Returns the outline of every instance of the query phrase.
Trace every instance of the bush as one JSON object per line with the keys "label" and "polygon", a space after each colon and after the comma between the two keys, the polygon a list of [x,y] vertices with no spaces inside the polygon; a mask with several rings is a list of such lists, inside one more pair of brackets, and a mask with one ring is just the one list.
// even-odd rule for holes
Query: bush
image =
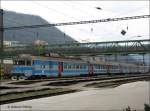
{"label": "bush", "polygon": [[145,111],[150,111],[150,106],[148,104],[144,104],[144,107]]}

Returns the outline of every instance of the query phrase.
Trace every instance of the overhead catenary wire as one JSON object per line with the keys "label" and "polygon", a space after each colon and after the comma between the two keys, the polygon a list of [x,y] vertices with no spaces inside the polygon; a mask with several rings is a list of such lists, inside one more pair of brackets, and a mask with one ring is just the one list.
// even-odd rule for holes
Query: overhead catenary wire
{"label": "overhead catenary wire", "polygon": [[[15,21],[13,18],[13,20],[9,18],[4,18],[8,21],[11,22],[15,22],[17,24],[22,25],[20,26],[24,25],[26,24],[19,23],[21,22]],[[34,34],[37,34],[37,31],[29,31],[32,29],[26,28],[28,30],[22,30],[20,31],[30,32]],[[66,37],[66,33],[65,32],[63,33],[64,39]],[[24,34],[20,34],[18,35],[22,35]],[[28,32],[27,34],[29,35]],[[81,28],[80,30],[82,30]],[[85,33],[87,33],[86,31]],[[8,29],[8,31],[9,31],[9,30]],[[83,31],[84,31],[84,30],[83,29]],[[17,34],[18,34],[18,33],[17,32]],[[66,40],[67,39],[65,39],[65,40]]]}
{"label": "overhead catenary wire", "polygon": [[[146,8],[144,7],[137,7],[139,8],[135,8],[126,12],[120,13],[115,15],[115,16],[119,16],[131,14],[131,13],[136,12],[140,10]],[[124,28],[123,31],[125,29],[126,33],[128,32],[130,28],[129,27],[129,22],[126,23],[126,28]],[[122,28],[118,26],[117,26],[116,28]],[[132,35],[131,38],[134,36],[136,35]],[[127,40],[130,38],[126,39]]]}
{"label": "overhead catenary wire", "polygon": [[[53,11],[65,17],[67,17],[75,20],[80,21],[80,20],[76,18],[64,13],[57,10],[44,5],[34,1],[31,2],[37,5],[47,9],[51,11]],[[85,33],[86,35],[87,33],[92,34],[90,33],[88,33],[90,32],[84,29],[80,28],[73,27],[75,28],[71,27],[70,28],[76,29]],[[94,33],[93,32],[92,35],[99,36],[101,35],[98,35]],[[66,5],[65,4],[65,6],[66,6]]]}
{"label": "overhead catenary wire", "polygon": [[[66,17],[68,17],[77,20],[77,21],[81,21],[78,19],[75,18],[75,17],[70,16],[55,9],[49,7],[44,5],[36,2],[38,2],[32,1],[33,3],[37,5],[47,9],[49,10],[55,11],[57,13],[61,14],[62,15]],[[86,13],[86,15],[90,15],[91,16],[91,14],[89,14],[90,13],[80,9],[80,10],[76,8],[74,5],[71,5],[72,8],[76,9],[76,10],[79,10],[79,13],[84,13],[85,14]],[[96,34],[95,32],[93,32],[93,27],[92,28],[90,28],[90,31],[92,32],[92,35],[94,35],[94,36],[101,36],[101,35]],[[80,29],[77,28],[73,28],[78,30],[82,30],[82,32],[85,32],[86,34],[90,32],[84,29],[82,29],[80,28]],[[104,32],[107,32],[107,35],[111,35],[114,34],[114,33],[111,32],[111,33],[109,33],[106,31],[107,29],[104,30],[104,27],[101,30],[104,30]],[[63,1],[63,2],[60,3],[63,3],[65,6],[70,6],[69,4]],[[115,34],[116,35],[118,36],[117,34]],[[90,33],[91,34],[91,33]]]}
{"label": "overhead catenary wire", "polygon": [[[74,17],[68,16],[67,14],[63,13],[62,13],[59,11],[55,9],[51,8],[47,7],[49,6],[42,5],[36,2],[33,3],[35,3],[50,10],[54,11],[63,15],[63,16],[67,16],[73,19],[77,20],[79,19],[77,19]],[[93,31],[93,28],[91,28],[92,36],[94,33],[94,35],[98,36],[100,35],[96,35]],[[83,30],[81,31],[88,33],[86,32],[90,33],[88,31],[81,29],[79,30]],[[85,14],[85,11],[84,12]],[[81,21],[79,21],[79,22],[80,22]],[[18,29],[17,28],[17,30],[18,30]],[[110,35],[111,35],[111,34],[110,33]]]}
{"label": "overhead catenary wire", "polygon": [[[139,11],[140,10],[146,8],[144,7],[137,7],[139,8],[135,8],[131,10],[121,13],[113,15],[114,16],[121,16],[126,15],[127,17],[127,15],[132,13],[135,12]],[[129,24],[128,20],[127,22],[125,30],[126,28],[126,33],[129,29],[129,25],[128,22]],[[121,27],[119,26],[115,26],[114,29],[121,29]],[[120,31],[118,34],[119,37],[120,33]],[[111,25],[113,26],[115,25]],[[110,27],[112,28],[114,27]],[[132,36],[134,36],[133,34]],[[104,26],[104,28],[105,28],[105,27]],[[128,40],[128,39],[127,38],[127,40]]]}
{"label": "overhead catenary wire", "polygon": [[[78,8],[77,8],[73,5],[71,5],[63,1],[64,2],[60,2],[66,6],[68,6],[75,9],[75,10],[79,10],[80,11],[78,12],[83,14],[84,13],[86,15],[91,16],[91,13],[90,15],[89,12],[87,12]],[[91,25],[90,28],[91,26],[90,31],[90,35],[93,36],[93,35],[96,36],[102,36],[94,32],[93,24],[91,24]],[[87,35],[87,31],[89,34],[89,31],[83,29],[79,29],[83,31],[81,32],[85,32]],[[112,34],[108,33],[106,34],[110,35]],[[103,30],[102,28],[101,30]],[[104,32],[106,32],[105,30]],[[92,15],[93,16],[93,13]],[[82,41],[83,41],[83,40],[82,39]]]}
{"label": "overhead catenary wire", "polygon": [[71,25],[86,24],[95,23],[106,22],[119,21],[126,20],[139,19],[146,18],[150,18],[150,15],[141,15],[137,16],[133,16],[127,17],[113,18],[102,19],[96,20],[81,21],[77,22],[69,22],[59,23],[49,24],[35,25],[22,26],[10,27],[5,27],[2,29],[7,30],[18,30],[28,28],[34,28],[47,27],[58,26]]}
{"label": "overhead catenary wire", "polygon": [[[56,10],[56,9],[53,9],[53,8],[47,7],[48,6],[43,5],[36,2],[34,2],[32,1],[34,4],[37,4],[38,6],[40,6],[49,10],[51,10],[62,15],[66,17],[67,16],[67,17],[80,21],[79,19],[76,19],[75,17],[69,16],[66,14]],[[88,32],[90,35],[91,33],[89,33],[88,31],[80,28],[76,28],[74,27],[74,29],[80,30],[80,31],[84,32],[86,35]],[[99,35],[92,33],[93,35],[95,35],[95,36],[99,36]],[[25,31],[24,29],[23,31]],[[35,32],[32,32],[35,33]],[[72,28],[72,27],[71,27]],[[29,29],[30,30],[30,29]],[[29,31],[30,32],[30,31]]]}
{"label": "overhead catenary wire", "polygon": [[70,16],[69,15],[59,11],[55,9],[49,7],[45,5],[39,3],[35,1],[30,1],[33,3],[39,6],[47,9],[47,10],[55,12],[60,14],[64,16],[64,17],[68,17],[78,21],[80,21],[74,17]]}
{"label": "overhead catenary wire", "polygon": [[[44,5],[34,1],[31,2],[43,8],[49,9],[47,10],[49,11],[53,11],[65,17],[67,17],[75,20],[80,21],[80,20],[74,17],[70,16],[67,14],[61,12],[57,10]],[[85,34],[89,33],[89,32],[85,30],[80,28],[81,29],[77,28],[74,27],[73,29],[76,29],[81,31],[82,29],[82,32],[86,33]],[[63,37],[64,35],[64,39],[65,38],[67,34],[66,35],[66,31],[65,30]],[[63,29],[64,32],[65,28],[65,26]],[[71,28],[72,28],[72,27],[71,26]],[[96,35],[95,34],[95,36],[96,36]]]}
{"label": "overhead catenary wire", "polygon": [[[70,7],[76,9],[74,10],[79,10],[80,13],[83,13],[87,15],[91,16],[91,15],[90,13],[83,10],[79,8],[75,8],[77,7],[73,5],[70,5],[67,3],[63,1],[62,3],[66,6],[72,6]],[[101,30],[102,30],[106,33],[108,34],[106,35],[114,35],[118,36],[118,34],[114,34],[113,32],[108,32],[108,28],[107,30],[105,27],[101,28]],[[101,35],[99,35],[95,34],[93,25],[92,23],[90,30],[92,34],[93,35],[101,37]],[[94,15],[96,18],[99,16],[95,15]],[[84,4],[79,4],[82,6]],[[93,7],[92,6],[92,8],[93,8]],[[93,16],[93,13],[92,15]],[[103,37],[103,39],[104,39],[104,38]]]}
{"label": "overhead catenary wire", "polygon": [[[136,12],[140,10],[146,8],[144,7],[137,7],[139,8],[135,8],[131,10],[129,10],[125,12],[113,15],[114,16],[121,16],[125,15],[128,16],[126,15],[130,16],[127,14],[130,14],[134,12]],[[129,29],[129,25],[127,20],[126,29],[125,27],[126,33]],[[121,29],[121,27],[119,26],[115,26],[114,29]],[[118,33],[118,37],[120,34],[121,33]],[[114,26],[113,24],[112,26]],[[134,36],[133,34],[132,36]],[[105,28],[105,27],[104,26],[104,28]],[[112,28],[112,27],[111,26],[111,28]]]}

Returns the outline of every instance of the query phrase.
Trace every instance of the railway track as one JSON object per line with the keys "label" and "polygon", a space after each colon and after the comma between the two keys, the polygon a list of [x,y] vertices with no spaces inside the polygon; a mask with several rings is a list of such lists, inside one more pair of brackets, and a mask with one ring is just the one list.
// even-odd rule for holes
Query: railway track
{"label": "railway track", "polygon": [[101,83],[117,82],[121,82],[136,81],[141,80],[150,79],[150,74],[144,74],[140,75],[128,75],[108,76],[103,76],[85,77],[68,78],[62,78],[50,80],[46,79],[47,80],[32,80],[16,81],[9,81],[1,82],[1,87],[6,87],[6,89],[2,89],[1,92],[1,93],[5,93],[10,92],[24,90],[24,91],[34,89],[51,88],[57,88],[55,87],[63,88],[80,89],[87,89],[83,86],[87,86],[85,85],[96,82]]}
{"label": "railway track", "polygon": [[102,82],[113,81],[111,82],[116,81],[120,81],[118,80],[122,81],[125,80],[123,81],[130,80],[135,80],[133,79],[137,80],[135,79],[146,78],[150,78],[150,77],[149,73],[148,75],[136,75],[128,76],[130,75],[122,76],[117,76],[109,77],[111,76],[101,77],[92,77],[82,78],[78,78],[71,80],[62,80],[50,82],[54,84],[55,83],[59,83],[59,84],[63,83],[76,82],[81,82],[96,81],[104,81]]}
{"label": "railway track", "polygon": [[[71,81],[84,80],[82,81],[86,80],[90,80],[88,81],[93,80],[102,80],[109,79],[124,78],[138,77],[145,76],[150,76],[150,72],[149,74],[138,74],[130,75],[132,74],[120,75],[98,75],[94,76],[80,77],[65,78],[60,78],[46,79],[40,79],[41,82],[42,81],[55,81],[53,82],[57,81],[55,82]],[[25,80],[28,81],[39,81],[39,80]]]}
{"label": "railway track", "polygon": [[3,82],[14,84],[12,83],[18,83],[15,85],[19,85],[19,83],[24,85],[25,84],[30,84],[30,83],[32,84],[40,82],[48,81],[52,83],[56,83],[71,82],[75,82],[73,81],[77,82],[80,81],[78,82],[90,81],[105,80],[119,79],[123,78],[121,79],[129,78],[144,77],[150,77],[150,74],[136,74],[132,75],[127,74],[125,75],[110,75],[112,76],[104,75],[90,76],[84,77],[80,77],[64,78],[60,78],[46,79],[30,80],[14,81],[11,80],[7,81],[7,80]]}

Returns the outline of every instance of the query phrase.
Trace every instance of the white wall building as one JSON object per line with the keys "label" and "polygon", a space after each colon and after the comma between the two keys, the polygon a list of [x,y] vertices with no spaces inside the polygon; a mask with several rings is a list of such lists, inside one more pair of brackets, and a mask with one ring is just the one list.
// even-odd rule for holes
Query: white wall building
{"label": "white wall building", "polygon": [[4,41],[4,46],[7,47],[13,47],[23,45],[18,41]]}

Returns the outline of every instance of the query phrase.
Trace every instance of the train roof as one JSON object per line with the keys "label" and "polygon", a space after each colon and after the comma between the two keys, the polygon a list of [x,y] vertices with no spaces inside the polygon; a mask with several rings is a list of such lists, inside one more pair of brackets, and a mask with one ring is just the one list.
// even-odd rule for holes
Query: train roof
{"label": "train roof", "polygon": [[36,56],[24,54],[22,55],[20,55],[14,59],[25,59],[32,60],[36,59],[47,60],[62,61],[67,61],[70,62],[68,61],[78,62],[87,63],[80,58],[72,56],[60,56],[62,57],[58,56]]}
{"label": "train roof", "polygon": [[86,63],[96,64],[111,65],[117,65],[132,66],[137,66],[137,65],[132,63],[128,63],[114,62],[99,61],[88,62],[90,61],[85,61],[78,57],[72,56],[35,56],[28,54],[22,54],[17,57],[15,58],[18,59],[27,59],[32,60],[36,59],[47,60],[60,61],[64,62],[63,61],[67,62],[71,62]]}
{"label": "train roof", "polygon": [[112,62],[100,61],[91,62],[94,64],[99,64],[112,65],[118,65],[131,66],[139,66],[137,65],[132,63],[128,63],[118,62]]}

